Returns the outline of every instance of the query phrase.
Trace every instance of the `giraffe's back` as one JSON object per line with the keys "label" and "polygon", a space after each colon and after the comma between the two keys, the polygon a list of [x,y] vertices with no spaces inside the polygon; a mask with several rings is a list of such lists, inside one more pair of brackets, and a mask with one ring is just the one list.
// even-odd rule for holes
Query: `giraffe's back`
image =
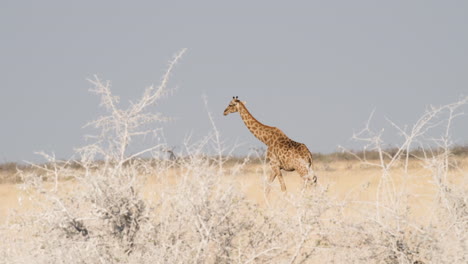
{"label": "giraffe's back", "polygon": [[293,170],[303,171],[308,170],[312,164],[312,155],[305,144],[297,142],[286,137],[278,140],[274,145],[270,146],[269,150],[275,155],[278,160],[280,164],[281,169],[288,171],[295,171]]}

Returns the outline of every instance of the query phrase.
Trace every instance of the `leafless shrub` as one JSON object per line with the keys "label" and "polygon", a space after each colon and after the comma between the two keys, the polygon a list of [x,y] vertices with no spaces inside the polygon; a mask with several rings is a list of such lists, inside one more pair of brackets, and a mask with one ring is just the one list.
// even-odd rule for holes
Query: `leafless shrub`
{"label": "leafless shrub", "polygon": [[[141,195],[142,180],[138,179],[143,163],[139,162],[138,157],[159,148],[160,144],[131,154],[127,151],[131,141],[138,137],[158,133],[158,130],[145,130],[148,124],[166,120],[161,114],[155,114],[147,109],[155,105],[167,92],[167,82],[172,69],[185,50],[181,50],[174,58],[158,87],[151,86],[146,89],[141,99],[124,110],[118,107],[119,98],[111,94],[110,82],[103,82],[96,77],[90,81],[94,86],[93,92],[101,96],[101,105],[110,113],[88,124],[99,131],[98,135],[90,137],[95,142],[77,150],[78,159],[74,162],[66,161],[57,161],[55,157],[40,153],[48,160],[43,166],[31,164],[39,170],[33,173],[22,173],[24,189],[30,192],[32,199],[37,199],[37,206],[43,208],[43,213],[36,216],[35,225],[48,226],[46,230],[41,228],[36,234],[38,247],[34,249],[43,255],[46,262],[67,262],[65,258],[55,255],[59,244],[69,245],[63,252],[80,252],[81,246],[91,247],[94,253],[89,252],[82,256],[96,255],[95,259],[88,262],[115,262],[132,253],[141,239],[138,234],[151,227],[148,223],[148,207]],[[66,190],[66,184],[61,180],[72,177],[75,190]],[[53,188],[49,187],[45,179],[53,179]],[[50,236],[54,239],[50,241],[44,239]],[[95,162],[99,159],[103,160],[99,165]],[[88,258],[75,258],[75,261]]]}
{"label": "leafless shrub", "polygon": [[[468,229],[467,221],[468,213],[466,209],[467,195],[466,187],[459,187],[448,179],[448,174],[450,169],[453,145],[450,136],[450,128],[456,117],[462,115],[460,109],[468,104],[468,96],[457,102],[439,107],[431,107],[426,112],[413,126],[408,129],[401,128],[394,123],[390,122],[403,138],[402,144],[391,152],[386,151],[382,139],[383,131],[375,132],[369,129],[369,125],[353,137],[357,140],[367,142],[366,148],[379,154],[379,159],[375,161],[355,155],[364,165],[378,167],[381,171],[381,176],[379,180],[374,211],[369,214],[369,219],[378,224],[378,230],[386,231],[379,236],[374,235],[374,240],[378,238],[379,244],[385,245],[382,253],[386,263],[413,263],[424,260],[433,263],[461,263],[466,261],[466,245]],[[437,188],[437,198],[432,210],[429,229],[408,219],[407,212],[407,199],[412,194],[396,188],[394,175],[391,170],[398,166],[403,166],[403,180],[407,181],[414,176],[409,173],[408,167],[410,157],[421,161],[425,169],[429,170],[433,179],[433,183]],[[433,130],[442,129],[443,133],[438,137],[433,135]],[[410,151],[414,145],[419,146],[419,152]],[[376,234],[376,230],[367,229],[371,234]],[[438,151],[429,153],[425,150],[434,150]],[[466,174],[462,180],[462,182],[466,182]]]}

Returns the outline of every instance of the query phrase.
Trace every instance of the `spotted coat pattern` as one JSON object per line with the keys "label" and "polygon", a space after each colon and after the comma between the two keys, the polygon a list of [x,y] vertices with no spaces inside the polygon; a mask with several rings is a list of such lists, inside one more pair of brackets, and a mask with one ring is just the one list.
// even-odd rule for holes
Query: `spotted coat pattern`
{"label": "spotted coat pattern", "polygon": [[236,96],[230,102],[224,112],[224,116],[238,111],[246,126],[254,136],[267,145],[267,159],[272,170],[272,173],[269,179],[270,183],[273,182],[276,177],[278,177],[282,191],[286,191],[284,180],[280,170],[291,171],[297,171],[304,180],[305,186],[310,181],[316,184],[317,178],[314,172],[312,155],[306,145],[292,140],[285,135],[280,129],[262,124],[252,116],[246,107],[245,102],[241,102]]}

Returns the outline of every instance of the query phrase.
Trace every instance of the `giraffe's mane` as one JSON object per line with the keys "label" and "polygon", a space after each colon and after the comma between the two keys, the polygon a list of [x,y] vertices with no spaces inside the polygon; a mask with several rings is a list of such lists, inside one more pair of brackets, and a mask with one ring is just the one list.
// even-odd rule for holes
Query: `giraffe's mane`
{"label": "giraffe's mane", "polygon": [[276,127],[271,126],[267,125],[264,124],[256,119],[250,112],[245,105],[246,104],[243,104],[240,100],[239,102],[241,105],[245,110],[250,115],[253,120],[257,122],[263,126],[267,127],[268,128],[276,129],[286,136],[283,131]]}

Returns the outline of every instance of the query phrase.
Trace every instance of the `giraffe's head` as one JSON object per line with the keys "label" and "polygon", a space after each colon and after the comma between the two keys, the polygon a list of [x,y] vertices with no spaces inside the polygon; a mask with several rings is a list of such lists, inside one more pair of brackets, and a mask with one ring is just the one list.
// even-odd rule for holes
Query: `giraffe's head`
{"label": "giraffe's head", "polygon": [[226,109],[224,110],[224,114],[225,116],[231,113],[234,113],[239,111],[239,107],[240,103],[246,104],[244,103],[246,102],[240,102],[242,101],[238,100],[238,96],[235,96],[230,102]]}

